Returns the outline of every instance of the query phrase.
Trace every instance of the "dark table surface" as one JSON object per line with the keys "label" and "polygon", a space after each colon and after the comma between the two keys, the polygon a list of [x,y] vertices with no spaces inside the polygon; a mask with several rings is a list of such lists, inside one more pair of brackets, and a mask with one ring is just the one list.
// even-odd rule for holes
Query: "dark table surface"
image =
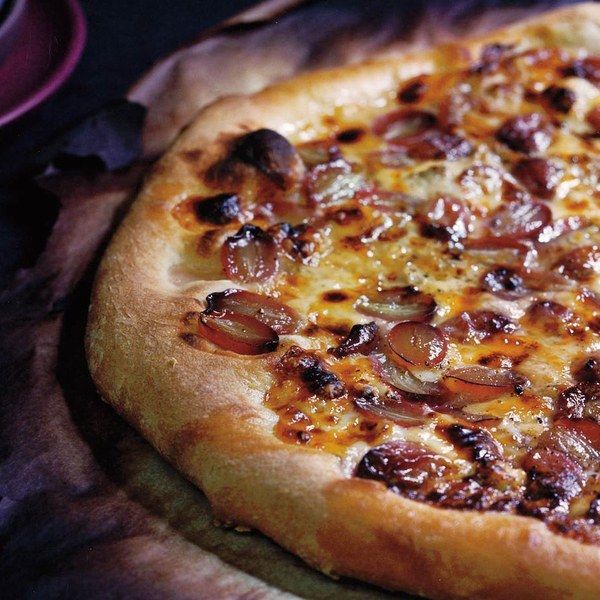
{"label": "dark table surface", "polygon": [[122,97],[130,85],[159,58],[196,38],[204,30],[254,4],[257,0],[127,0],[80,0],[87,18],[88,38],[82,58],[75,71],[63,87],[42,106],[0,131],[0,285],[6,282],[15,268],[33,262],[57,207],[48,203],[46,207],[39,198],[32,207],[28,201],[28,190],[16,190],[7,184],[22,169],[36,149],[65,127],[110,101]]}

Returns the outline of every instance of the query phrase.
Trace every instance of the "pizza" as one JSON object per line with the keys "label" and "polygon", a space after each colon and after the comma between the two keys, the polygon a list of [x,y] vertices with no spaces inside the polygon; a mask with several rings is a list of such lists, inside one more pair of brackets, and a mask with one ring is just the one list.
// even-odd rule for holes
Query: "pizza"
{"label": "pizza", "polygon": [[321,571],[435,598],[598,598],[600,559],[600,5],[585,4],[556,11],[487,35],[420,53],[300,76],[252,96],[228,97],[202,111],[152,171],[102,259],[92,297],[86,343],[90,369],[101,395],[208,497],[221,524],[258,529]]}

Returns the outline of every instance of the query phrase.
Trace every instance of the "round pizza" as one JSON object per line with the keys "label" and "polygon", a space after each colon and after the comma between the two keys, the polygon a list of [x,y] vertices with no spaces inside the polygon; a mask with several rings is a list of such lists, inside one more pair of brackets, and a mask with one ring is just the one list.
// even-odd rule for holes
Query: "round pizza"
{"label": "round pizza", "polygon": [[434,598],[599,598],[600,566],[600,5],[589,4],[564,9],[476,39],[416,54],[301,76],[252,96],[226,98],[203,110],[151,172],[106,253],[99,270],[91,304],[87,338],[88,365],[101,394],[172,463],[207,494],[220,523],[257,529],[330,576],[348,576]]}

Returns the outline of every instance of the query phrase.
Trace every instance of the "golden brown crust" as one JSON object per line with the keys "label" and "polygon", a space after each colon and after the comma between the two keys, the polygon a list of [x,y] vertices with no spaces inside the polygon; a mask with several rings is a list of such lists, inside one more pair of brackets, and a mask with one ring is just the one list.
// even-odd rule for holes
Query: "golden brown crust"
{"label": "golden brown crust", "polygon": [[489,41],[522,41],[584,48],[600,53],[600,5],[586,4],[561,10],[460,46],[440,48],[423,54],[302,76],[251,97],[228,98],[206,109],[158,164],[106,253],[98,274],[90,310],[87,340],[88,363],[101,394],[161,452],[207,494],[218,518],[258,529],[326,573],[356,577],[387,587],[439,598],[540,598],[591,598],[599,596],[600,548],[555,535],[543,523],[528,517],[433,508],[395,495],[378,483],[344,477],[337,458],[326,453],[283,443],[272,434],[273,416],[261,401],[271,379],[265,357],[241,357],[231,353],[191,348],[178,338],[181,314],[199,307],[198,299],[213,290],[218,282],[206,280],[183,292],[167,276],[179,234],[170,210],[187,192],[202,193],[203,185],[198,177],[223,152],[224,139],[244,131],[265,126],[297,139],[325,131],[321,117],[339,104],[368,104],[396,89],[401,80],[421,72],[457,68]]}

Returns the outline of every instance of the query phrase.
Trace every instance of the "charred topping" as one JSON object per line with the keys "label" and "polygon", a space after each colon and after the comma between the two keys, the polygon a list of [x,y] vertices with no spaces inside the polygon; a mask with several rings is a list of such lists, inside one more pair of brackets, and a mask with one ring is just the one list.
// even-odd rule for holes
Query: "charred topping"
{"label": "charred topping", "polygon": [[493,294],[506,299],[514,299],[525,295],[527,291],[523,277],[513,270],[506,267],[500,266],[490,271],[483,276],[482,281],[482,285],[483,289]]}
{"label": "charred topping", "polygon": [[526,115],[518,116],[507,119],[498,131],[496,135],[497,139],[513,151],[527,154],[531,154],[544,151],[548,148],[552,140],[550,128],[543,117],[538,113],[532,113]]}
{"label": "charred topping", "polygon": [[587,357],[582,361],[578,361],[573,370],[573,375],[577,381],[595,383],[600,383],[600,355],[596,354]]}
{"label": "charred topping", "polygon": [[418,79],[407,84],[399,90],[397,98],[400,102],[407,103],[415,103],[421,100],[427,88],[426,84],[422,80]]}
{"label": "charred topping", "polygon": [[501,458],[501,449],[499,445],[486,430],[466,427],[458,424],[451,424],[446,430],[448,437],[458,448],[468,450],[471,460],[485,464]]}
{"label": "charred topping", "polygon": [[333,399],[337,398],[345,394],[346,390],[344,385],[338,377],[326,367],[321,359],[297,346],[292,346],[282,358],[281,363],[285,369],[290,369],[297,373],[310,391],[326,398]]}
{"label": "charred topping", "polygon": [[222,225],[230,223],[236,219],[240,213],[240,205],[239,198],[236,194],[230,193],[225,193],[207,198],[199,198],[193,201],[193,207],[195,214],[199,220],[211,223],[217,225]]}
{"label": "charred topping", "polygon": [[355,324],[346,338],[335,348],[329,348],[328,352],[339,358],[358,352],[364,352],[368,350],[376,338],[378,331],[378,326],[374,321],[366,324]]}
{"label": "charred topping", "polygon": [[337,303],[342,302],[348,299],[348,297],[346,293],[339,291],[335,290],[333,291],[327,292],[323,294],[323,300],[327,302]]}
{"label": "charred topping", "polygon": [[527,479],[525,496],[526,500],[521,507],[522,512],[541,516],[545,512],[559,507],[575,496],[580,492],[584,476],[581,467],[565,453],[558,450],[546,449],[534,449],[523,459],[523,467],[527,474]]}
{"label": "charred topping", "polygon": [[577,98],[575,92],[568,88],[559,86],[551,85],[542,92],[542,99],[554,110],[561,113],[568,113],[575,103]]}
{"label": "charred topping", "polygon": [[350,129],[344,130],[338,133],[336,137],[337,141],[345,144],[357,142],[364,134],[364,130],[360,128],[352,128]]}
{"label": "charred topping", "polygon": [[478,62],[471,68],[471,72],[479,74],[491,73],[497,70],[502,59],[515,46],[501,43],[492,43],[483,47]]}
{"label": "charred topping", "polygon": [[434,480],[442,476],[448,467],[443,458],[420,444],[404,441],[391,441],[369,450],[358,464],[355,473],[356,477],[381,481],[394,492],[413,498],[422,497],[421,489],[426,487],[429,480]]}
{"label": "charred topping", "polygon": [[294,146],[284,137],[271,129],[260,129],[243,136],[237,141],[233,148],[232,155],[239,160],[257,169],[265,175],[281,189],[285,189],[291,179],[298,156]]}
{"label": "charred topping", "polygon": [[268,230],[281,247],[292,260],[299,260],[307,265],[317,252],[319,247],[319,239],[318,230],[311,225],[304,223],[294,226],[288,223],[279,223]]}

